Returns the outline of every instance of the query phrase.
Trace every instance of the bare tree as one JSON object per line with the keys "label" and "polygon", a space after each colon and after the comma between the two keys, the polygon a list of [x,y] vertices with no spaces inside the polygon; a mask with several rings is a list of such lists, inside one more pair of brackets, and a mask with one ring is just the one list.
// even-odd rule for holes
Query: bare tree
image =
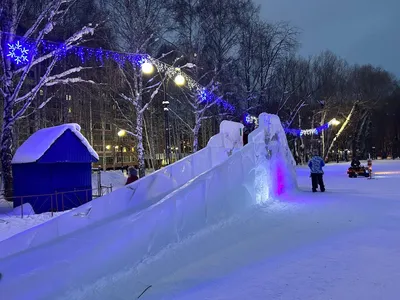
{"label": "bare tree", "polygon": [[[107,9],[110,16],[110,22],[109,24],[113,39],[120,51],[135,53],[136,55],[132,55],[133,60],[119,65],[119,72],[121,80],[123,81],[122,90],[118,91],[113,87],[114,92],[118,95],[116,102],[119,108],[119,113],[125,121],[128,132],[136,138],[137,142],[137,147],[139,171],[140,178],[145,176],[145,150],[143,137],[144,121],[144,114],[161,88],[162,84],[163,78],[159,76],[163,70],[159,70],[155,76],[144,82],[141,66],[146,58],[146,54],[152,54],[157,52],[160,45],[160,41],[169,29],[166,8],[169,2],[164,0],[117,0],[113,1],[103,0],[104,4]],[[145,95],[149,93],[149,98]]]}
{"label": "bare tree", "polygon": [[[0,41],[1,65],[2,74],[1,78],[2,86],[0,90],[4,100],[3,119],[1,141],[1,160],[3,171],[2,173],[6,197],[10,197],[12,193],[12,181],[11,164],[13,149],[13,129],[17,120],[23,117],[32,104],[36,96],[43,87],[61,84],[68,84],[86,81],[78,77],[71,77],[76,75],[85,68],[81,67],[73,67],[59,73],[54,73],[55,68],[63,53],[82,42],[85,35],[93,35],[95,28],[89,25],[76,32],[65,40],[62,47],[46,52],[41,51],[42,40],[58,25],[62,24],[63,18],[75,1],[71,0],[48,0],[43,8],[30,25],[23,35],[22,40],[30,40],[29,54],[26,58],[26,64],[20,64],[14,65],[10,58],[9,51],[3,46],[12,45],[18,42],[16,34],[20,21],[26,10],[26,2],[15,0],[5,0],[1,17],[1,26],[3,33]],[[39,64],[45,65],[41,79],[32,86],[28,84],[28,76],[33,67]],[[39,109],[43,107],[51,100],[51,96],[38,105]]]}
{"label": "bare tree", "polygon": [[[289,67],[289,64],[295,62],[293,54],[297,46],[297,30],[286,23],[281,23],[271,24],[255,19],[250,22],[243,29],[241,33],[240,44],[240,58],[238,59],[239,75],[243,79],[242,83],[247,105],[247,109],[256,109],[257,113],[268,108],[273,103],[277,101],[276,97],[273,93],[277,87],[273,82],[279,70],[281,78],[284,73],[282,67]],[[283,89],[284,96],[287,100],[291,93],[287,90]],[[279,95],[281,99],[281,104],[285,105],[282,95]],[[286,84],[287,82],[280,82],[280,84]],[[277,109],[282,110],[282,105]]]}
{"label": "bare tree", "polygon": [[[187,109],[191,114],[189,120],[176,111],[182,111],[181,107],[175,111],[175,116],[191,131],[193,138],[192,150],[197,151],[199,147],[199,134],[204,121],[211,118],[219,123],[233,108],[227,101],[232,93],[234,87],[230,70],[237,54],[234,50],[238,47],[239,35],[242,25],[247,22],[247,18],[256,12],[251,1],[234,1],[230,0],[214,1],[179,0],[171,3],[169,9],[174,21],[174,35],[176,39],[171,40],[178,53],[182,54],[184,67],[191,67],[186,70],[193,79],[204,87],[199,86],[182,95],[186,99]],[[175,99],[176,104],[181,102]]]}

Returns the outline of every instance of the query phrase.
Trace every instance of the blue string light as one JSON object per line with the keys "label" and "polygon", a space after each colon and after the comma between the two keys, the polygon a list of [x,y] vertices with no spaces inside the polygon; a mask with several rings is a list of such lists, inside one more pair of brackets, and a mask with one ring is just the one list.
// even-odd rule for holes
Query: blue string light
{"label": "blue string light", "polygon": [[22,43],[19,41],[14,42],[16,43],[10,43],[8,44],[9,52],[6,56],[11,58],[17,65],[21,64],[25,64],[29,61],[28,58],[30,48],[28,44]]}
{"label": "blue string light", "polygon": [[252,125],[253,123],[256,124],[258,123],[258,121],[257,117],[253,116],[248,113],[245,113],[243,116],[243,122],[245,126]]}
{"label": "blue string light", "polygon": [[303,130],[301,129],[297,129],[285,128],[285,132],[288,134],[290,134],[299,137],[306,135],[318,135],[322,133],[322,131],[323,131],[329,128],[332,124],[334,120],[337,122],[335,118],[327,123],[324,124],[316,128]]}
{"label": "blue string light", "polygon": [[[285,128],[284,130],[286,134],[290,134],[294,136],[300,137],[304,135],[318,135],[322,133],[322,131],[323,131],[327,129],[331,126],[340,124],[340,122],[334,118],[327,123],[324,124],[316,128],[303,130],[304,129],[299,129]],[[244,125],[249,125],[253,123],[255,121],[257,121],[257,118],[247,113],[246,112],[243,116],[243,121]]]}
{"label": "blue string light", "polygon": [[226,111],[234,112],[235,108],[230,104],[224,100],[212,93],[205,88],[201,88],[203,89],[198,90],[198,96],[197,94],[198,100],[198,102],[202,104],[207,103],[211,103],[215,101],[217,105],[218,105],[224,109]]}
{"label": "blue string light", "polygon": [[[27,40],[22,43],[20,39],[15,42],[8,44],[9,48],[9,52],[7,56],[16,64],[19,65],[26,64],[30,59],[29,55],[32,57],[46,55],[53,52],[57,60],[65,59],[68,56],[74,56],[78,58],[82,64],[86,64],[87,62],[92,60],[103,66],[105,61],[112,60],[122,67],[128,62],[139,67],[143,64],[152,60],[147,54],[125,53],[107,50],[103,50],[102,48],[91,48],[80,46],[68,46],[64,43],[60,43],[43,40],[40,41],[40,47],[33,47],[35,41],[31,41]],[[222,107],[225,111],[234,112],[235,108],[230,104],[205,88],[202,88],[197,90],[199,103],[211,103],[215,101],[218,106]],[[17,39],[22,37],[12,35]]]}

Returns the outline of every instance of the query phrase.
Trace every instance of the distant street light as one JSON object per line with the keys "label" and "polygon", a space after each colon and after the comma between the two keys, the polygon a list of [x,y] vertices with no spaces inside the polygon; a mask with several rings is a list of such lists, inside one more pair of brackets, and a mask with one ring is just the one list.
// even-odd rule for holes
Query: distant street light
{"label": "distant street light", "polygon": [[336,118],[334,118],[328,123],[331,125],[336,126],[340,124],[340,120],[339,122]]}
{"label": "distant street light", "polygon": [[185,84],[185,80],[186,81],[184,76],[180,74],[178,74],[175,78],[174,80],[175,84],[179,86],[183,86]]}
{"label": "distant street light", "polygon": [[120,137],[124,137],[126,135],[126,131],[125,130],[122,130],[118,131],[117,135]]}
{"label": "distant street light", "polygon": [[142,72],[145,74],[152,74],[154,71],[154,67],[151,63],[147,62],[146,62],[141,65]]}
{"label": "distant street light", "polygon": [[[123,161],[124,163],[123,154],[123,147],[121,143],[120,147],[121,163],[121,170],[123,167]],[[124,137],[126,135],[126,131],[121,129],[122,130],[118,131],[117,136],[118,134],[119,139]]]}

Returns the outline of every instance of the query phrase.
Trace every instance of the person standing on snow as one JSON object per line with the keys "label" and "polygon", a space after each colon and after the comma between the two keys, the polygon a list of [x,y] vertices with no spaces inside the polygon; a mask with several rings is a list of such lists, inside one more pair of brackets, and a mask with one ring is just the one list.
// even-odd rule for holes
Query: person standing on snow
{"label": "person standing on snow", "polygon": [[137,171],[134,167],[130,167],[128,171],[129,171],[129,176],[127,180],[126,185],[130,184],[138,180],[139,179],[137,175]]}
{"label": "person standing on snow", "polygon": [[324,160],[318,155],[318,151],[314,149],[313,154],[313,155],[311,159],[308,164],[309,167],[311,171],[312,187],[312,191],[315,192],[317,191],[318,185],[319,185],[321,193],[325,191],[325,188],[323,180],[323,175],[324,173],[322,168],[325,166]]}

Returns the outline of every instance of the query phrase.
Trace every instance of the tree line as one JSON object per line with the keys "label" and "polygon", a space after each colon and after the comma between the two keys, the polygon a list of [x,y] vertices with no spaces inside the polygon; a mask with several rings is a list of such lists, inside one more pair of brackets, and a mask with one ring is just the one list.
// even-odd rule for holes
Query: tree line
{"label": "tree line", "polygon": [[[97,144],[106,152],[105,137],[109,124],[116,128],[123,128],[131,136],[138,162],[140,175],[144,175],[145,164],[154,168],[160,167],[157,154],[167,151],[192,152],[204,147],[210,137],[216,133],[222,119],[241,121],[245,112],[256,116],[262,112],[277,114],[286,128],[315,128],[335,118],[341,122],[337,127],[326,130],[320,135],[306,136],[287,136],[298,163],[304,163],[309,152],[316,146],[327,160],[335,158],[339,150],[348,149],[364,158],[373,151],[398,156],[400,151],[400,92],[398,78],[378,66],[351,64],[328,50],[311,57],[303,57],[298,54],[300,39],[299,29],[286,22],[270,22],[261,18],[258,7],[250,0],[46,0],[40,1],[6,0],[0,9],[1,22],[0,59],[1,98],[3,113],[0,142],[2,171],[5,190],[10,196],[12,187],[11,159],[16,147],[30,134],[40,128],[67,122],[79,122],[91,143]],[[101,62],[91,59],[84,61],[75,56],[60,57],[57,49],[43,52],[40,40],[61,41],[67,50],[81,45],[95,49],[109,49],[124,53],[147,54],[154,58],[155,70],[152,74],[143,74],[140,64],[130,63],[120,64],[112,60]],[[32,41],[31,46],[35,53],[26,65],[15,65],[9,58],[7,45],[21,36]],[[198,91],[175,84],[172,74],[183,72],[210,92],[199,97]],[[165,134],[165,103],[168,102],[168,135]],[[165,151],[165,140],[168,136],[171,148]],[[95,127],[102,133],[98,138],[94,132]]]}

